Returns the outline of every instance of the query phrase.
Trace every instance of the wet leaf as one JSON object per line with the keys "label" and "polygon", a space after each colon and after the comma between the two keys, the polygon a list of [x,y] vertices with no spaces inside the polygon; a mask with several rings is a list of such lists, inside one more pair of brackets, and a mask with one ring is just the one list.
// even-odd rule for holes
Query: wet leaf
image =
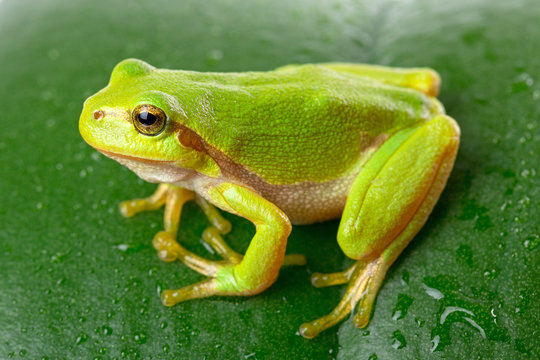
{"label": "wet leaf", "polygon": [[[2,103],[0,151],[0,358],[259,359],[538,358],[540,314],[538,304],[539,187],[538,170],[540,99],[540,4],[536,1],[346,1],[342,0],[301,2],[287,1],[120,1],[0,0],[0,97]],[[84,99],[105,85],[114,64],[127,57],[141,58],[158,67],[213,71],[267,70],[289,63],[348,61],[400,66],[429,66],[438,70],[444,80],[440,99],[462,128],[462,141],[455,168],[438,205],[424,228],[391,268],[379,294],[371,322],[365,330],[354,329],[351,318],[308,342],[297,333],[298,325],[329,312],[340,298],[343,288],[314,289],[308,280],[312,271],[340,271],[351,264],[334,241],[339,221],[294,228],[287,251],[307,254],[308,266],[284,268],[277,283],[262,295],[248,298],[212,298],[184,303],[169,309],[162,306],[157,295],[161,289],[188,285],[203,278],[179,263],[161,263],[150,243],[154,233],[161,229],[162,213],[158,211],[123,219],[116,210],[119,201],[152,193],[153,185],[140,182],[135,175],[86,146],[78,134],[78,118]],[[199,239],[207,224],[202,211],[190,203],[182,214],[180,240],[191,250],[213,259]],[[235,249],[245,250],[255,229],[243,219],[227,215],[234,227],[227,239]]]}

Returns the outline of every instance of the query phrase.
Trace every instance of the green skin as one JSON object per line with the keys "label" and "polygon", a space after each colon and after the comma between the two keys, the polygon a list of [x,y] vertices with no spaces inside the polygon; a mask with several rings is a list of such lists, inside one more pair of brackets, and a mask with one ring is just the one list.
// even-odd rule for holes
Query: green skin
{"label": "green skin", "polygon": [[[79,124],[81,135],[93,147],[130,168],[145,180],[162,184],[152,197],[122,202],[121,211],[126,216],[165,205],[165,230],[156,234],[153,243],[163,261],[181,260],[192,268],[208,276],[208,280],[177,290],[167,290],[162,293],[163,304],[170,306],[185,300],[216,295],[249,295],[261,292],[272,284],[282,264],[304,264],[302,255],[284,255],[292,223],[310,223],[342,216],[337,239],[345,254],[358,261],[348,271],[332,274],[314,274],[312,281],[315,287],[349,283],[346,295],[331,314],[301,326],[300,333],[309,339],[340,321],[356,306],[355,326],[367,326],[374,300],[387,269],[425,223],[450,174],[459,143],[459,128],[436,99],[440,81],[437,73],[429,69],[398,69],[367,65],[336,63],[283,67],[271,72],[205,73],[156,69],[140,60],[128,59],[115,66],[108,86],[86,100]],[[187,200],[195,200],[202,207],[212,224],[203,234],[204,238],[226,261],[214,262],[203,259],[181,247],[175,240],[182,206]],[[231,227],[212,205],[248,219],[256,225],[256,233],[244,256],[233,251],[221,238]],[[150,120],[141,119],[138,108],[156,115]]]}

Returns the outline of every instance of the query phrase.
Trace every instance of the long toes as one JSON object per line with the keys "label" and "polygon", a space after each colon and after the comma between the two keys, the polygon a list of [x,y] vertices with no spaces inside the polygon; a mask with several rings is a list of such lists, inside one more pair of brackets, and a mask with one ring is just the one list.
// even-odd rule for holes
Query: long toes
{"label": "long toes", "polygon": [[[162,260],[166,261],[170,261],[174,260],[178,256],[174,253],[178,244],[171,233],[164,231],[159,231],[154,237],[152,242],[155,249],[158,250],[158,254],[169,254],[163,258],[159,255]],[[172,259],[173,260],[164,260],[167,259]]]}
{"label": "long toes", "polygon": [[242,262],[243,256],[232,249],[223,239],[219,230],[215,226],[211,226],[206,228],[202,236],[203,240],[219,254],[223,258],[228,262],[236,264]]}
{"label": "long toes", "polygon": [[353,319],[353,325],[357,328],[365,328],[368,324],[370,319],[371,311],[371,306],[367,307],[359,307],[358,310]]}
{"label": "long toes", "polygon": [[318,321],[312,321],[314,322],[305,323],[300,326],[299,331],[302,336],[307,339],[311,339],[317,336],[323,329],[321,329],[319,323],[316,322]]}
{"label": "long toes", "polygon": [[193,299],[207,297],[216,294],[217,290],[218,283],[215,278],[210,278],[194,284],[178,289],[174,290],[170,289],[168,290],[164,290],[161,294],[161,300],[164,306],[172,306],[180,302]]}
{"label": "long toes", "polygon": [[313,286],[318,288],[341,284],[342,282],[336,281],[334,274],[314,273],[311,277],[311,282]]}
{"label": "long toes", "polygon": [[121,214],[121,215],[127,218],[134,216],[136,213],[140,211],[138,206],[137,205],[140,200],[136,199],[132,200],[122,201],[119,205],[119,210]]}

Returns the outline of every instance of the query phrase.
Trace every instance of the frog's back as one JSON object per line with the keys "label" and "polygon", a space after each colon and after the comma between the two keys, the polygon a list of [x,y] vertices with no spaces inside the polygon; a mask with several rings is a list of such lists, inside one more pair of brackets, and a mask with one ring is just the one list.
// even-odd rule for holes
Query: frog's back
{"label": "frog's back", "polygon": [[382,143],[400,129],[428,120],[441,109],[437,101],[415,90],[389,85],[353,74],[336,71],[323,66],[305,65],[268,72],[226,73],[203,73],[186,71],[158,70],[150,77],[139,82],[146,87],[166,92],[177,99],[185,115],[181,121],[204,140],[205,150],[219,165],[222,171],[221,180],[234,181],[250,187],[285,211],[293,223],[308,223],[322,221],[340,216],[351,184],[361,167]]}
{"label": "frog's back", "polygon": [[342,73],[316,65],[306,65],[283,70],[268,72],[226,73],[205,73],[164,71],[163,78],[174,79],[171,89],[177,89],[176,96],[185,107],[188,119],[186,125],[198,133],[217,154],[270,184],[281,185],[335,180],[356,173],[372,147],[376,147],[395,131],[430,118],[434,107],[432,99],[417,91],[388,85],[355,75]]}

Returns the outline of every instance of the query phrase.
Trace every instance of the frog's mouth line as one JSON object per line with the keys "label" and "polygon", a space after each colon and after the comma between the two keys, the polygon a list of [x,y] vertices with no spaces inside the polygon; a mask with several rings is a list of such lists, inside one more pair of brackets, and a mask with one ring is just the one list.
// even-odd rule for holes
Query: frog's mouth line
{"label": "frog's mouth line", "polygon": [[117,153],[112,152],[98,148],[93,146],[95,149],[102,153],[106,156],[114,160],[121,159],[125,159],[130,161],[134,161],[147,163],[152,164],[170,164],[174,163],[174,161],[168,160],[158,160],[139,157]]}

